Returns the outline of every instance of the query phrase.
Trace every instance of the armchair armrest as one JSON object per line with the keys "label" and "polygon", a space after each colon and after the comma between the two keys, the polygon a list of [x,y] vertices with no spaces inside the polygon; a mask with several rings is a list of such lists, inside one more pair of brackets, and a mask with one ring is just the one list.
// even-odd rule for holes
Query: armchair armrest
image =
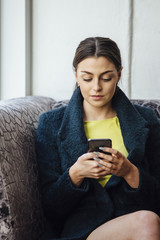
{"label": "armchair armrest", "polygon": [[44,219],[40,200],[41,198],[39,190],[38,173],[35,149],[35,133],[39,116],[43,112],[51,110],[56,102],[53,99],[44,97],[27,97],[23,98],[14,99],[0,102],[0,239],[4,239],[10,240],[14,239],[19,240],[37,240],[43,230],[44,223]]}

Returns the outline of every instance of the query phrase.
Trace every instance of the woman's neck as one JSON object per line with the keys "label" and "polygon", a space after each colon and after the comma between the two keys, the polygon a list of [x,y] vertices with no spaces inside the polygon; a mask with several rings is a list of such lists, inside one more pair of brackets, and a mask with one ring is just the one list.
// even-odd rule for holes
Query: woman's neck
{"label": "woman's neck", "polygon": [[113,110],[111,103],[109,106],[97,107],[93,107],[87,104],[83,103],[83,115],[84,121],[90,121],[103,120],[115,117],[116,115],[116,113],[114,109]]}

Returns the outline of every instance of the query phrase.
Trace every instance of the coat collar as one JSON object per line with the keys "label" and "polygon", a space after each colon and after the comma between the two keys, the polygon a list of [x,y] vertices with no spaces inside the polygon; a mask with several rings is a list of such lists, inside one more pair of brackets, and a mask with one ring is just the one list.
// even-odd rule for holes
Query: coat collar
{"label": "coat collar", "polygon": [[[146,141],[148,132],[147,123],[146,121],[132,104],[120,88],[118,88],[113,98],[113,106],[116,112],[119,119],[121,129],[123,138],[124,139],[124,143],[129,153],[128,159],[137,165],[139,164],[144,155]],[[62,146],[69,155],[72,160],[72,165],[76,161],[78,157],[88,151],[87,140],[84,129],[83,120],[83,112],[82,105],[83,99],[79,86],[74,92],[72,97],[69,102],[68,106],[66,108],[63,118],[60,130],[59,129],[59,134],[61,138]]]}
{"label": "coat collar", "polygon": [[64,149],[68,154],[72,160],[72,165],[77,159],[77,158],[88,151],[87,140],[84,129],[83,120],[83,111],[82,107],[83,99],[79,86],[74,92],[68,104],[64,113],[64,114],[61,126],[59,133],[61,139],[62,145]]}
{"label": "coat collar", "polygon": [[128,159],[136,165],[138,165],[143,157],[144,156],[146,140],[147,140],[148,130],[148,123],[142,116],[120,88],[117,88],[117,90],[113,98],[113,107],[117,113],[119,120],[124,143],[129,154]]}

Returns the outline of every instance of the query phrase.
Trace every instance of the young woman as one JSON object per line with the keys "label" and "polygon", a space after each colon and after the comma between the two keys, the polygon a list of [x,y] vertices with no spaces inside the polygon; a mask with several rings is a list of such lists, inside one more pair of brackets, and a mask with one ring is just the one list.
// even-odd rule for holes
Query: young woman
{"label": "young woman", "polygon": [[[74,57],[73,65],[78,85],[68,105],[48,112],[41,115],[37,132],[37,150],[42,190],[42,196],[44,213],[47,219],[47,229],[42,239],[49,240],[85,240],[160,240],[160,127],[160,123],[155,114],[151,109],[132,104],[126,96],[118,86],[122,70],[120,51],[116,43],[108,38],[97,37],[86,39],[79,44]],[[112,154],[110,155],[99,152],[88,152],[87,138],[110,138],[112,142],[112,148],[103,147],[103,151]]]}

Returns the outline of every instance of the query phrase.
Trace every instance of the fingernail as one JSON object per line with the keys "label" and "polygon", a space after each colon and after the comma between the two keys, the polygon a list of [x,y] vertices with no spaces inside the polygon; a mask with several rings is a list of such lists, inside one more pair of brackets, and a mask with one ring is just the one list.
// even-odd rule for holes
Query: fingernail
{"label": "fingernail", "polygon": [[101,167],[102,167],[102,165],[98,163],[98,166]]}
{"label": "fingernail", "polygon": [[106,148],[104,147],[99,147],[100,150],[106,150]]}
{"label": "fingernail", "polygon": [[99,152],[92,152],[97,156],[99,156]]}
{"label": "fingernail", "polygon": [[101,160],[97,158],[92,158],[95,160],[99,162]]}

